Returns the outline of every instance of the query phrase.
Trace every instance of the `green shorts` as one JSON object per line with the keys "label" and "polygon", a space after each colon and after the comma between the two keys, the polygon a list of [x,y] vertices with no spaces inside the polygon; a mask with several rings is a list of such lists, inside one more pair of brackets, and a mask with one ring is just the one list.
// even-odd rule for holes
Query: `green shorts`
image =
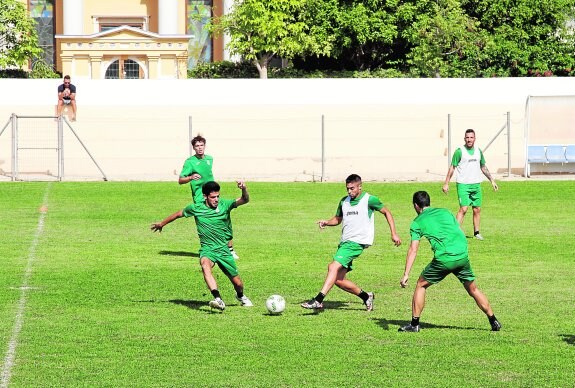
{"label": "green shorts", "polygon": [[368,246],[360,244],[350,241],[344,241],[339,244],[336,252],[333,257],[333,260],[339,262],[345,268],[349,271],[353,270],[353,260],[359,256],[360,256],[364,249],[368,247]]}
{"label": "green shorts", "polygon": [[457,192],[460,206],[465,206],[480,207],[482,204],[482,192],[480,183],[474,184],[463,184],[457,183]]}
{"label": "green shorts", "polygon": [[199,252],[200,258],[207,258],[214,263],[226,274],[232,277],[238,276],[239,272],[235,260],[234,261],[228,246],[214,248],[212,247],[201,247]]}
{"label": "green shorts", "polygon": [[462,283],[466,281],[471,281],[476,280],[468,258],[464,258],[456,261],[448,262],[441,262],[435,259],[430,262],[422,272],[421,276],[431,284],[436,284],[445,278],[448,274],[453,273],[460,281]]}

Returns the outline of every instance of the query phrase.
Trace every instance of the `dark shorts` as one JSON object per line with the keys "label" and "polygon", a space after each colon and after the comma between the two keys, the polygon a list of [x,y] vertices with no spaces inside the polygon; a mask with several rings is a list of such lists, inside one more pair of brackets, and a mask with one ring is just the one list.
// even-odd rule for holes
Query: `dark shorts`
{"label": "dark shorts", "polygon": [[435,259],[430,262],[422,272],[421,276],[430,283],[434,284],[438,283],[450,274],[454,274],[460,281],[462,283],[475,280],[475,276],[472,269],[468,258],[464,258],[456,261],[448,262],[441,262]]}

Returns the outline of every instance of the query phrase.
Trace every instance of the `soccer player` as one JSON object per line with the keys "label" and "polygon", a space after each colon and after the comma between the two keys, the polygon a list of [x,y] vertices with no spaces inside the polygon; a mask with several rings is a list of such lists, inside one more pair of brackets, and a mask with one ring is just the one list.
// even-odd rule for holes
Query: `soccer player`
{"label": "soccer player", "polygon": [[321,230],[327,226],[336,226],[343,222],[341,241],[331,263],[328,266],[328,272],[322,288],[316,297],[307,302],[301,304],[302,308],[318,310],[323,309],[323,300],[334,284],[341,289],[357,296],[362,299],[367,311],[372,311],[374,306],[374,293],[364,291],[354,283],[346,278],[347,273],[353,269],[353,260],[360,256],[364,249],[372,245],[374,240],[374,212],[380,212],[386,217],[391,233],[391,238],[396,247],[402,243],[396,232],[394,220],[392,214],[377,197],[362,191],[362,181],[360,175],[352,174],[347,177],[345,182],[348,195],[340,200],[336,213],[331,219],[317,221]]}
{"label": "soccer player", "polygon": [[474,237],[479,240],[484,239],[480,233],[480,214],[482,202],[482,192],[481,188],[482,174],[490,181],[494,191],[498,191],[498,186],[487,168],[482,151],[477,147],[475,147],[475,131],[472,129],[467,129],[464,137],[465,145],[459,148],[454,152],[450,166],[442,189],[446,195],[449,190],[449,183],[456,168],[457,170],[456,185],[460,208],[457,214],[457,220],[461,226],[464,218],[469,206],[472,206],[473,212]]}
{"label": "soccer player", "polygon": [[430,195],[424,191],[419,191],[413,194],[413,206],[418,215],[413,221],[410,228],[411,242],[406,258],[405,271],[399,283],[404,289],[407,285],[410,271],[417,255],[420,239],[425,236],[429,241],[434,255],[432,262],[428,264],[419,277],[413,296],[412,305],[412,319],[410,324],[399,328],[399,331],[414,332],[419,332],[420,328],[419,320],[424,307],[427,288],[434,284],[438,283],[451,273],[459,279],[470,296],[474,299],[478,306],[487,316],[493,331],[499,331],[501,326],[494,314],[487,298],[477,287],[468,256],[468,247],[467,240],[455,217],[446,209],[430,207]]}
{"label": "soccer player", "polygon": [[[194,150],[195,154],[185,161],[178,180],[179,185],[189,183],[191,190],[194,203],[200,203],[204,201],[204,197],[202,191],[203,184],[209,181],[215,181],[212,170],[213,164],[213,157],[205,154],[205,149],[206,139],[199,134],[190,141]],[[231,238],[228,244],[229,249],[234,259],[240,259],[233,247],[233,236],[232,223],[229,224]]]}
{"label": "soccer player", "polygon": [[231,282],[236,292],[236,298],[242,306],[249,307],[254,305],[244,293],[244,285],[239,275],[237,266],[227,246],[230,236],[231,211],[236,208],[249,202],[249,194],[244,181],[237,181],[237,185],[241,192],[241,197],[234,200],[220,199],[220,185],[212,180],[204,184],[202,190],[205,201],[188,204],[184,209],[169,216],[162,221],[151,225],[151,230],[161,232],[166,225],[182,217],[194,217],[200,242],[200,263],[206,284],[215,299],[209,302],[210,307],[221,310],[225,310],[225,304],[220,295],[217,284],[211,269],[217,264]]}

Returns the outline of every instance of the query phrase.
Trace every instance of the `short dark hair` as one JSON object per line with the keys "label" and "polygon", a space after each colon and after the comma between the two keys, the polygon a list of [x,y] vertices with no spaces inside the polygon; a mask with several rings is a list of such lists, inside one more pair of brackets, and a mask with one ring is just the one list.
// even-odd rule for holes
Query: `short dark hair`
{"label": "short dark hair", "polygon": [[350,174],[346,179],[346,184],[348,184],[354,182],[360,182],[360,184],[362,180],[360,176],[356,174]]}
{"label": "short dark hair", "polygon": [[64,78],[64,80],[69,80],[72,78],[68,75],[65,75]]}
{"label": "short dark hair", "polygon": [[417,205],[418,207],[422,208],[429,207],[430,205],[430,198],[429,194],[425,191],[418,191],[413,194],[413,203]]}
{"label": "short dark hair", "polygon": [[473,133],[475,136],[475,132],[474,129],[467,129],[465,132],[465,134],[469,133]]}
{"label": "short dark hair", "polygon": [[206,142],[206,139],[200,135],[196,135],[191,141],[192,146],[196,146],[194,145],[198,142],[203,142],[205,146]]}
{"label": "short dark hair", "polygon": [[220,186],[217,182],[213,181],[207,181],[202,187],[202,193],[207,196],[213,192],[219,192],[220,190]]}

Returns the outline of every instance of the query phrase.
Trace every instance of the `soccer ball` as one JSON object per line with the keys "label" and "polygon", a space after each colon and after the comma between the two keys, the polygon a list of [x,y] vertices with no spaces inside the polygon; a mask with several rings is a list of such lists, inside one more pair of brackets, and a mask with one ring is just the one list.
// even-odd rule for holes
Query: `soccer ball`
{"label": "soccer ball", "polygon": [[285,310],[286,304],[285,300],[282,296],[278,295],[271,295],[266,301],[266,307],[270,314],[280,314]]}

